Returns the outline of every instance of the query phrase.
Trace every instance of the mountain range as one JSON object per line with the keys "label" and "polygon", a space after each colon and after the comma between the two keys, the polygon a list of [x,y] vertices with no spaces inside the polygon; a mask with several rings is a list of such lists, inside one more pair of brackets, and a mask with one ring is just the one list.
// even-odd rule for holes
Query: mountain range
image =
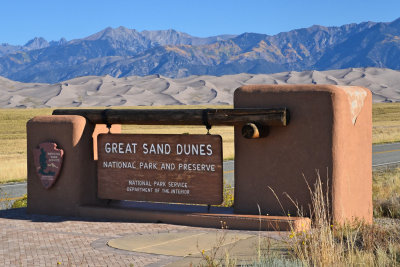
{"label": "mountain range", "polygon": [[21,46],[0,44],[0,76],[17,81],[26,82],[56,83],[81,76],[95,75],[99,76],[108,75],[115,77],[141,76],[157,74],[172,78],[180,78],[192,75],[222,75],[243,73],[256,74],[264,74],[288,71],[325,70],[364,67],[390,68],[396,70],[400,70],[400,18],[392,22],[365,22],[358,24],[349,24],[338,27],[327,27],[315,25],[308,28],[298,29],[273,35],[254,33],[245,33],[238,35],[224,35],[202,38],[173,30],[145,31],[141,32],[123,27],[105,29],[88,37],[68,41],[64,39],[49,42],[42,38],[35,38]]}

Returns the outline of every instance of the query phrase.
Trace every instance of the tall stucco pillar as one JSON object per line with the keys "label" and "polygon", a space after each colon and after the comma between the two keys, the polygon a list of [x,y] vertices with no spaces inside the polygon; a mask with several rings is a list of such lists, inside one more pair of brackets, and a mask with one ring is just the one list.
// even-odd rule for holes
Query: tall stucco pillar
{"label": "tall stucco pillar", "polygon": [[[28,213],[55,215],[62,215],[73,216],[78,215],[78,206],[85,204],[95,204],[99,202],[97,198],[96,173],[96,163],[93,158],[93,142],[92,135],[96,126],[86,121],[84,117],[71,115],[65,116],[41,116],[31,119],[27,124],[27,155],[28,177]],[[48,189],[44,188],[38,176],[34,162],[34,151],[40,144],[46,142],[56,143],[64,152],[63,160],[60,173],[54,185]]]}
{"label": "tall stucco pillar", "polygon": [[[356,218],[372,223],[372,97],[370,91],[362,87],[325,85],[252,85],[239,88],[234,93],[234,108],[272,108],[287,107],[290,113],[290,121],[287,127],[272,127],[268,137],[257,139],[246,139],[241,136],[241,127],[235,127],[235,212],[259,214],[258,205],[262,214],[278,215],[289,214],[296,215],[297,209],[286,194],[303,207],[305,214],[309,214],[310,194],[307,183],[313,188],[318,172],[323,184],[325,193],[328,192],[329,202],[334,220],[339,222]],[[272,190],[274,191],[282,205],[280,205]]]}

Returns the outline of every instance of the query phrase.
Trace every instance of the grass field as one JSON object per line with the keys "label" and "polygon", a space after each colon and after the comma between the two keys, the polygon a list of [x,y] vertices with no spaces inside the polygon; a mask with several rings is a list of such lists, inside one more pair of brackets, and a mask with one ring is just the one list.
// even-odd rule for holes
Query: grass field
{"label": "grass field", "polygon": [[26,122],[33,117],[41,115],[51,115],[53,109],[0,109],[0,182],[9,182],[13,181],[26,180]]}
{"label": "grass field", "polygon": [[400,103],[378,103],[373,105],[373,144],[382,143],[387,143],[396,142],[400,141]]}
{"label": "grass field", "polygon": [[400,194],[399,196],[400,188],[400,168],[388,169],[390,170],[375,171],[373,177],[373,195],[374,217],[388,217],[400,219]]}
{"label": "grass field", "polygon": [[[53,109],[0,109],[0,183],[20,181],[26,180],[27,171],[26,170],[26,122],[33,117],[43,115],[51,115]],[[206,134],[207,132],[204,126],[165,126],[143,125],[123,125],[122,130],[123,133],[139,133],[180,134],[184,133],[195,134]],[[210,133],[222,135],[223,141],[223,155],[224,159],[233,159],[234,155],[233,144],[233,127],[212,127]],[[231,106],[167,106],[163,107],[130,107],[139,109],[150,108],[168,109],[189,108],[231,108]]]}
{"label": "grass field", "polygon": [[[26,178],[26,122],[31,118],[41,115],[50,115],[54,109],[0,109],[0,183],[25,180]],[[379,143],[396,142],[400,141],[400,103],[392,103],[388,104],[373,104],[373,143]],[[122,129],[122,133],[175,133],[180,134],[184,133],[197,134],[206,134],[206,127],[198,126],[157,126],[135,125],[124,125]],[[224,159],[234,159],[233,131],[233,127],[213,127],[210,133],[222,135],[223,141],[223,147]],[[159,108],[163,109],[178,108],[231,108],[228,106],[211,107],[209,106],[167,106],[163,107],[133,107],[136,108]]]}

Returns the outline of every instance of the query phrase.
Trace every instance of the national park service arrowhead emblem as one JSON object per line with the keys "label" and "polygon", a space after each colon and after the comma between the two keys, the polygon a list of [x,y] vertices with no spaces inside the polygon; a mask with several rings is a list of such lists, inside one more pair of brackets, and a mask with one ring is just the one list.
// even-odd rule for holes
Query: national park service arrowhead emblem
{"label": "national park service arrowhead emblem", "polygon": [[63,150],[58,148],[56,143],[49,142],[45,142],[40,144],[34,151],[34,160],[36,171],[41,181],[41,182],[45,189],[51,188],[55,183],[60,173],[62,165],[64,152]]}

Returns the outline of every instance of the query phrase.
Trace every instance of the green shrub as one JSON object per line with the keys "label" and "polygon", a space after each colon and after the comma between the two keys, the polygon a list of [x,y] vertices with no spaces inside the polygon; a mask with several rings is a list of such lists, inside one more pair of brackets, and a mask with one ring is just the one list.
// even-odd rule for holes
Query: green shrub
{"label": "green shrub", "polygon": [[18,208],[27,207],[27,194],[25,194],[22,198],[17,200],[12,204],[11,208]]}
{"label": "green shrub", "polygon": [[223,207],[232,207],[234,203],[234,189],[230,184],[226,183],[225,179],[224,178],[223,191],[223,203],[220,205]]}

